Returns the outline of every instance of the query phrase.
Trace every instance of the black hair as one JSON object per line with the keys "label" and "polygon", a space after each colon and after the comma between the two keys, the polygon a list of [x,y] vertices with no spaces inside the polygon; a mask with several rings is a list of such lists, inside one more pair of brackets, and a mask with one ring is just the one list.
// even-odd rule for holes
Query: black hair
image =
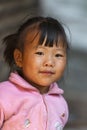
{"label": "black hair", "polygon": [[45,46],[47,46],[51,47],[55,44],[56,45],[58,45],[59,40],[62,40],[63,46],[65,46],[68,51],[69,47],[69,46],[66,34],[64,29],[61,23],[57,20],[53,18],[49,17],[43,17],[37,16],[39,17],[34,17],[30,18],[20,26],[18,30],[17,29],[16,33],[6,36],[3,40],[3,42],[6,46],[4,52],[4,56],[5,60],[9,65],[11,69],[13,67],[15,63],[13,54],[15,49],[18,48],[21,50],[23,50],[24,45],[24,41],[27,33],[28,33],[30,28],[33,27],[32,29],[34,32],[35,28],[37,30],[37,34],[35,36],[33,40],[34,40],[38,33],[39,35],[40,33],[40,38],[38,44],[42,45],[45,38],[47,35],[46,43],[45,41]]}

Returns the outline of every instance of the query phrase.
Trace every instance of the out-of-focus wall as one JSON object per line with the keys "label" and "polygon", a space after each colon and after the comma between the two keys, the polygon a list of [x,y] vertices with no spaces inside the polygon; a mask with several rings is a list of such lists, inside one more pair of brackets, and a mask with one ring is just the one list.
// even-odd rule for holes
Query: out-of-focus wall
{"label": "out-of-focus wall", "polygon": [[39,14],[40,10],[39,12],[39,3],[38,1],[40,0],[0,0],[0,81],[2,81],[6,79],[7,79],[9,71],[9,69],[7,65],[6,64],[5,62],[4,64],[3,55],[2,57],[3,49],[4,49],[2,45],[2,41],[3,37],[4,37],[9,34],[15,32],[16,30],[23,21],[30,15],[34,15]]}

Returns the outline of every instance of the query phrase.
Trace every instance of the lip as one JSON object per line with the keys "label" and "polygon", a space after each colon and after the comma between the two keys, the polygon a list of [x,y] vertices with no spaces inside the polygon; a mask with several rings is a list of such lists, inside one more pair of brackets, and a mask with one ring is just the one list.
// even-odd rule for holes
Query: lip
{"label": "lip", "polygon": [[43,71],[40,71],[41,74],[51,75],[56,74],[52,71],[47,70]]}

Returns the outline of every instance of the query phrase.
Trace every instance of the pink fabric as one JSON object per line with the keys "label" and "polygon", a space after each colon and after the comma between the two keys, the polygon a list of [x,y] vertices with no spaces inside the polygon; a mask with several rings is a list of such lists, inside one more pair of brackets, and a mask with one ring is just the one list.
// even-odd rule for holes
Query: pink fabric
{"label": "pink fabric", "polygon": [[7,81],[0,83],[0,130],[62,130],[68,119],[68,109],[67,104],[65,100],[62,95],[63,94],[63,90],[58,87],[56,83],[52,84],[48,93],[41,95],[37,89],[32,86],[17,74],[12,72],[9,78],[9,81]]}

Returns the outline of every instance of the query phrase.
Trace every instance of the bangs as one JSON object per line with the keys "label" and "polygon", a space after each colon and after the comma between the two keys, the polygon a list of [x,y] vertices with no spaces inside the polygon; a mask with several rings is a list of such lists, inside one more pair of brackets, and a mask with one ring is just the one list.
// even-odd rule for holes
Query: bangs
{"label": "bangs", "polygon": [[[62,25],[56,20],[52,18],[48,17],[46,18],[42,18],[36,21],[34,21],[36,22],[28,25],[26,26],[28,27],[23,29],[21,34],[21,38],[18,39],[22,39],[23,44],[25,41],[26,35],[28,35],[28,43],[33,43],[33,42],[36,38],[37,37],[39,36],[39,39],[37,44],[40,45],[42,45],[44,42],[44,46],[54,47],[52,46],[56,45],[54,46],[59,46],[60,44],[64,47],[66,47],[66,49],[69,49],[69,46],[66,34],[64,29]],[[24,38],[24,42],[23,40]]]}
{"label": "bangs", "polygon": [[55,22],[50,22],[46,21],[48,22],[45,21],[39,24],[40,36],[39,43],[37,44],[42,45],[45,39],[45,44],[44,45],[46,46],[53,47],[53,45],[54,45],[58,46],[60,42],[65,48],[65,45],[68,49],[68,44],[65,32],[63,28],[60,24],[59,25],[57,21],[57,23]]}

